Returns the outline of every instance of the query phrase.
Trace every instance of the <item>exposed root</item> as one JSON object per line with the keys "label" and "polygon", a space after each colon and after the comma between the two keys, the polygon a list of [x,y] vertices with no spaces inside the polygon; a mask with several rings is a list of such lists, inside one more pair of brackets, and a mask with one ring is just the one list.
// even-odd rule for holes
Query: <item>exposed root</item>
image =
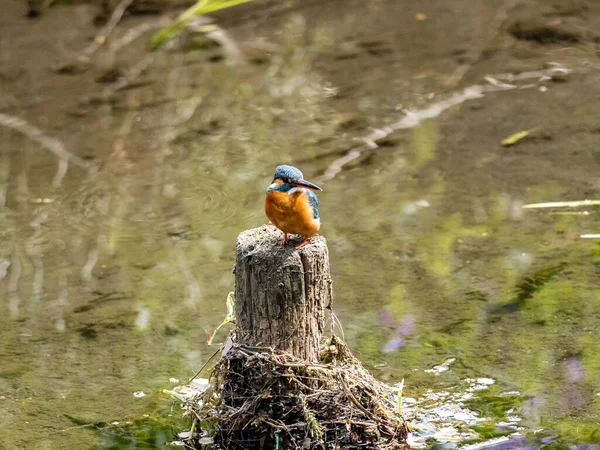
{"label": "exposed root", "polygon": [[396,403],[390,388],[371,376],[338,338],[333,337],[321,353],[319,363],[307,363],[299,361],[287,353],[277,352],[269,348],[258,348],[235,344],[226,353],[214,368],[208,388],[203,393],[186,402],[188,413],[195,417],[196,425],[188,444],[197,449],[207,441],[207,436],[212,436],[214,448],[239,449],[380,449],[405,449],[408,427],[396,410]]}

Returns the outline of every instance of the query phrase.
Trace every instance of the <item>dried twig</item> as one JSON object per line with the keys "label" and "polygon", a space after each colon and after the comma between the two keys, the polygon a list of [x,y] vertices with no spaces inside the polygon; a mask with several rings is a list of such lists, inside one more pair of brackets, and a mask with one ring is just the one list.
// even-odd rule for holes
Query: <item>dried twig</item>
{"label": "dried twig", "polygon": [[[214,432],[215,443],[229,449],[256,448],[255,445],[283,450],[298,448],[299,442],[312,448],[332,449],[338,446],[350,448],[365,445],[383,449],[405,449],[406,426],[392,403],[384,401],[390,393],[390,388],[374,379],[349,352],[344,343],[333,337],[335,342],[322,350],[324,361],[335,361],[331,364],[302,362],[285,352],[254,348],[234,344],[216,365],[211,377],[211,387],[200,397],[196,396],[186,405],[199,422]],[[189,443],[192,448],[196,443],[193,436]]]}
{"label": "dried twig", "polygon": [[217,349],[201,367],[188,381],[188,384],[192,382],[202,371],[215,356],[222,350],[222,346]]}
{"label": "dried twig", "polygon": [[346,395],[355,405],[359,409],[365,414],[371,418],[376,419],[371,411],[369,411],[360,403],[352,393],[346,384],[343,372],[337,371],[336,375]]}

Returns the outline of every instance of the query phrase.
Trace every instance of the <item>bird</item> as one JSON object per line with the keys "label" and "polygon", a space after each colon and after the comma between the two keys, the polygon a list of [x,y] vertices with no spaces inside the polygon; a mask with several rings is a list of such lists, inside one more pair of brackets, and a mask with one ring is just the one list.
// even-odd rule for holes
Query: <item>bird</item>
{"label": "bird", "polygon": [[308,244],[308,239],[318,233],[321,223],[319,215],[319,205],[317,197],[313,191],[323,191],[319,186],[305,180],[302,173],[298,168],[288,165],[279,165],[275,171],[273,181],[266,191],[265,202],[265,212],[271,223],[284,233],[283,246],[289,243],[288,234],[295,234],[302,235],[305,239],[294,248],[299,249]]}

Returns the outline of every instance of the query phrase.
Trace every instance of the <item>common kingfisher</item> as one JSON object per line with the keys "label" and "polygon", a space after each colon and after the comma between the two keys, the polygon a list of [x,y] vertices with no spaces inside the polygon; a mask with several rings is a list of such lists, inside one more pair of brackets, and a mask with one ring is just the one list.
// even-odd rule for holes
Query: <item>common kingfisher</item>
{"label": "common kingfisher", "polygon": [[320,221],[318,207],[318,200],[313,191],[322,191],[320,187],[303,179],[303,173],[295,167],[287,165],[281,165],[276,168],[272,183],[266,191],[265,206],[266,215],[273,224],[284,233],[283,245],[288,244],[288,234],[296,234],[304,236],[304,240],[295,249],[300,249],[308,243],[308,239],[318,233],[320,226]]}

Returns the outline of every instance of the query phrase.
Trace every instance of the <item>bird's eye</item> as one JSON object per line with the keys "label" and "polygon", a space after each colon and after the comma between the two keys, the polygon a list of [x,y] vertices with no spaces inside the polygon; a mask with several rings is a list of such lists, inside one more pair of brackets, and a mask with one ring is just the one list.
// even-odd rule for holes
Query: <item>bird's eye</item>
{"label": "bird's eye", "polygon": [[282,178],[282,181],[287,184],[288,183],[290,182],[290,179],[286,177]]}

